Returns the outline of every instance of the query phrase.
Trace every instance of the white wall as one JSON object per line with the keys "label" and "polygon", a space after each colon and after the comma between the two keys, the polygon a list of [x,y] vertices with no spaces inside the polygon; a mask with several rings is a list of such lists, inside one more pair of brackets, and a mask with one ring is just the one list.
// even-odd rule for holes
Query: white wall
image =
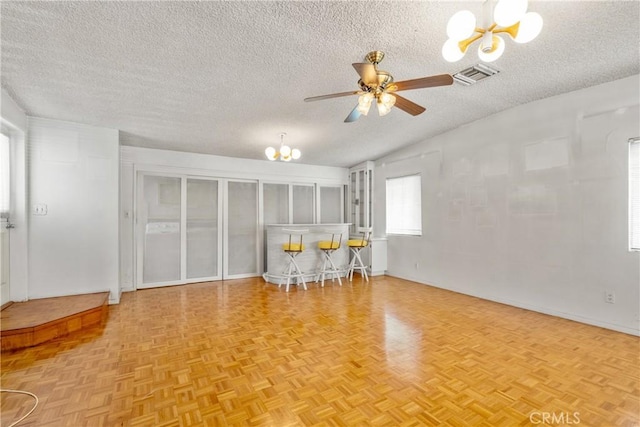
{"label": "white wall", "polygon": [[3,132],[8,133],[10,137],[11,147],[11,204],[10,221],[15,227],[9,231],[10,239],[10,276],[9,280],[10,286],[10,300],[15,302],[28,300],[28,226],[27,203],[27,174],[26,151],[27,117],[25,113],[3,88],[0,101],[1,111],[1,124]]}
{"label": "white wall", "polygon": [[[423,235],[419,237],[389,237],[388,274],[451,290],[633,334],[640,335],[640,252],[628,252],[628,138],[640,136],[639,76],[632,77],[515,107],[425,141],[377,161],[375,173],[375,235],[385,235],[385,178],[418,172],[422,174]],[[605,290],[615,291],[616,304],[604,303]]]}
{"label": "white wall", "polygon": [[309,165],[294,163],[274,162],[181,152],[122,146],[121,151],[120,214],[120,259],[121,273],[120,278],[122,291],[134,290],[135,243],[134,234],[134,204],[136,177],[137,171],[148,171],[195,176],[248,179],[272,182],[334,184],[346,185],[348,181],[348,169],[343,168]]}
{"label": "white wall", "polygon": [[3,88],[1,92],[0,107],[1,115],[3,122],[5,121],[10,124],[14,128],[26,133],[27,127],[27,117],[24,112],[5,90]]}
{"label": "white wall", "polygon": [[[38,118],[29,118],[30,201],[29,254],[29,299],[107,291],[111,291],[110,302],[114,303],[119,301],[118,247],[119,131],[79,124]],[[34,211],[37,205],[46,205],[47,215],[37,215]]]}

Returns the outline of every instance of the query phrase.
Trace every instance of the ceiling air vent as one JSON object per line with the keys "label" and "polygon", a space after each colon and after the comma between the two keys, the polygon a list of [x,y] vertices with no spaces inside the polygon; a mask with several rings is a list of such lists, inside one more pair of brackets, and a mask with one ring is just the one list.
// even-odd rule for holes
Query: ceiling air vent
{"label": "ceiling air vent", "polygon": [[471,67],[456,73],[453,77],[456,82],[465,86],[468,86],[476,83],[481,80],[485,79],[494,75],[500,72],[500,71],[489,66],[484,64],[478,64]]}

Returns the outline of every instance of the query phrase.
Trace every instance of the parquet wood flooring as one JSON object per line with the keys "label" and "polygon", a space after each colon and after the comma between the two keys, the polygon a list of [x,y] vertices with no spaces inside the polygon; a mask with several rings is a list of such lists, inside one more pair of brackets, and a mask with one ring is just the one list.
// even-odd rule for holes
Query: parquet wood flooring
{"label": "parquet wood flooring", "polygon": [[39,344],[57,337],[66,335],[72,332],[91,327],[104,323],[108,314],[108,302],[109,292],[30,300],[26,302],[11,303],[0,311],[0,347],[2,351],[18,349]]}
{"label": "parquet wood flooring", "polygon": [[[20,426],[204,426],[249,425],[290,426],[304,425],[437,426],[512,426],[541,425],[636,426],[640,424],[639,338],[381,275],[365,282],[358,278],[341,286],[310,286],[308,291],[287,292],[259,279],[194,284],[124,293],[118,306],[110,306],[109,320],[101,332],[80,332],[31,348],[2,354],[2,387],[32,391],[40,397],[40,406]],[[29,398],[2,394],[1,425],[7,425],[31,407]]]}

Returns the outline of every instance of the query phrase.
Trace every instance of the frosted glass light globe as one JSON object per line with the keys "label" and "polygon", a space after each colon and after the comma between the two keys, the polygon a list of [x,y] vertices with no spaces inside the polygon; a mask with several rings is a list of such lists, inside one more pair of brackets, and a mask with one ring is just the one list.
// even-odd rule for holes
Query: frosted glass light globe
{"label": "frosted glass light globe", "polygon": [[372,93],[368,92],[363,94],[359,97],[357,110],[363,115],[367,115],[369,111],[374,95]]}
{"label": "frosted glass light globe", "polygon": [[291,153],[291,149],[289,146],[285,145],[282,145],[280,149],[280,153],[283,158],[289,157]]}
{"label": "frosted glass light globe", "polygon": [[276,159],[276,152],[275,148],[271,147],[269,147],[265,149],[265,154],[268,159],[272,161]]}
{"label": "frosted glass light globe", "polygon": [[449,20],[447,26],[447,34],[449,38],[459,42],[469,37],[474,33],[476,24],[476,19],[474,14],[468,10],[461,10],[453,15]]}
{"label": "frosted glass light globe", "polygon": [[444,59],[449,62],[456,62],[464,57],[465,53],[460,50],[458,43],[458,41],[452,39],[448,39],[443,46],[442,50],[442,54]]}
{"label": "frosted glass light globe", "polygon": [[494,10],[494,19],[495,23],[502,27],[508,27],[513,25],[522,19],[526,12],[528,7],[528,0],[499,0]]}
{"label": "frosted glass light globe", "polygon": [[384,93],[380,95],[380,102],[382,102],[385,106],[389,108],[389,109],[395,105],[396,100],[395,96],[392,95],[388,93]]}
{"label": "frosted glass light globe", "polygon": [[540,33],[542,29],[543,25],[543,19],[538,13],[534,12],[527,12],[523,17],[519,25],[517,34],[513,41],[520,43],[526,43],[536,38]]}

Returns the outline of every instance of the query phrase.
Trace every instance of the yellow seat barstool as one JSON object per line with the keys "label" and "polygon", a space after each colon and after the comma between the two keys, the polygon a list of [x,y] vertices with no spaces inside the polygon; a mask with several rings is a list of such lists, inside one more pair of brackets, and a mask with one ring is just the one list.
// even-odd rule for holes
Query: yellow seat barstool
{"label": "yellow seat barstool", "polygon": [[368,281],[368,275],[367,277],[366,267],[361,257],[361,250],[369,245],[371,232],[362,232],[362,239],[352,239],[348,240],[347,244],[351,251],[352,257],[347,274],[349,276],[349,280],[352,281],[353,275],[354,270],[359,270],[362,276]]}
{"label": "yellow seat barstool", "polygon": [[303,241],[303,235],[308,232],[308,230],[296,229],[283,229],[283,231],[289,233],[289,237],[288,242],[282,245],[283,250],[288,257],[288,264],[283,273],[280,281],[278,287],[282,285],[284,279],[286,278],[286,292],[289,291],[290,284],[292,279],[296,279],[296,286],[301,281],[304,289],[308,290],[304,279],[304,275],[300,269],[296,261],[296,256],[303,252],[305,248]]}
{"label": "yellow seat barstool", "polygon": [[323,254],[323,264],[321,269],[318,273],[315,280],[316,284],[321,278],[321,286],[324,287],[325,275],[333,275],[332,280],[334,282],[336,277],[341,287],[342,285],[340,274],[340,270],[335,265],[332,258],[333,253],[340,248],[341,244],[342,234],[340,231],[332,230],[324,230],[327,234],[331,233],[331,240],[318,241],[318,247]]}

